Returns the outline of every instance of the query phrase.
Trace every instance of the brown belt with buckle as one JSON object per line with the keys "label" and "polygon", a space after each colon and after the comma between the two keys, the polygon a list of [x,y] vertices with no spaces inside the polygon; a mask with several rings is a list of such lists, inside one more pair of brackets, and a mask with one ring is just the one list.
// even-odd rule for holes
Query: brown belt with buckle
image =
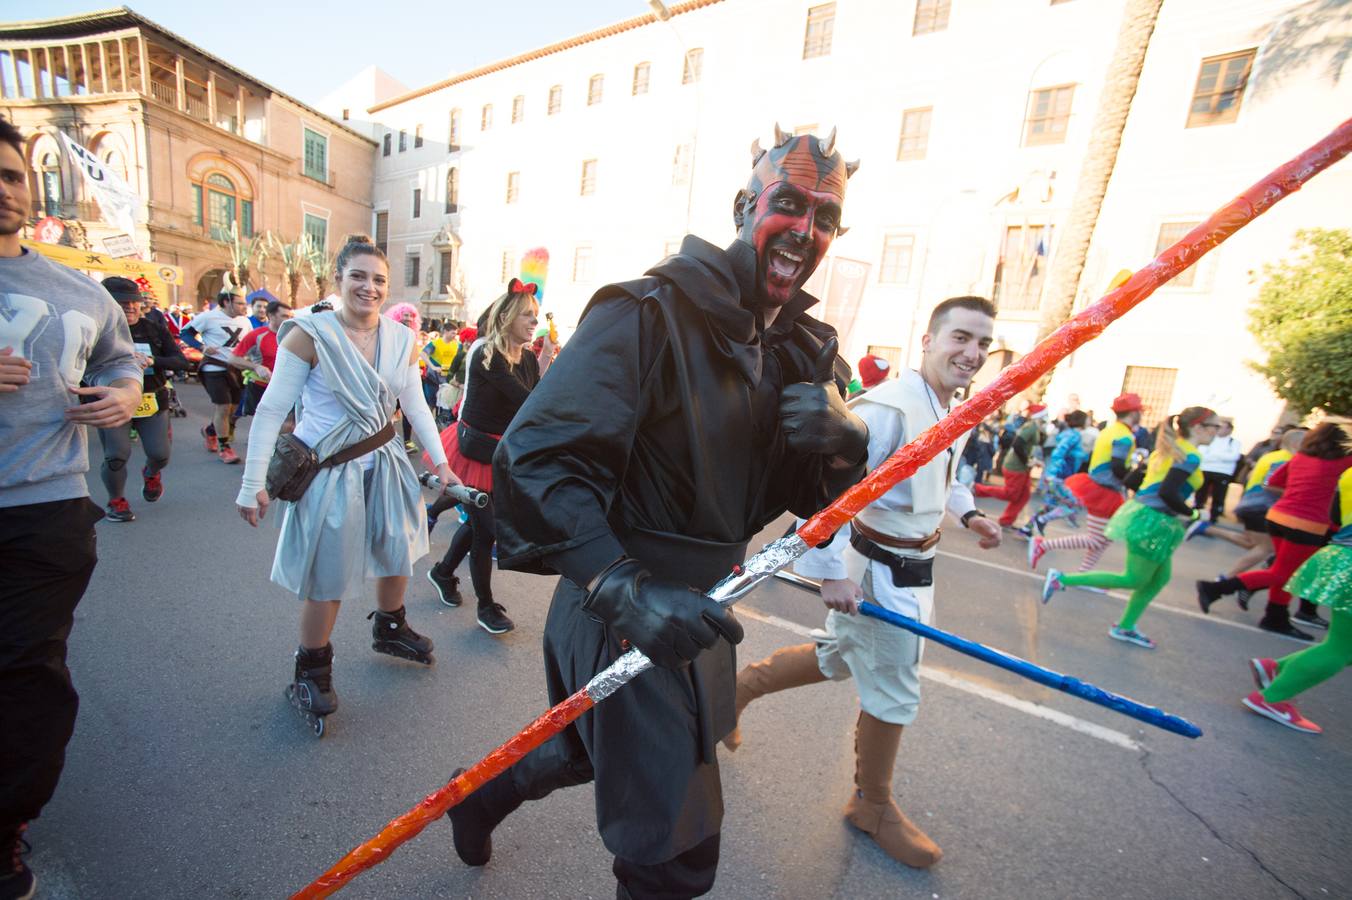
{"label": "brown belt with buckle", "polygon": [[851,527],[862,536],[877,545],[890,548],[925,551],[934,547],[941,541],[941,529],[937,529],[931,534],[923,538],[915,539],[899,538],[887,535],[872,529],[856,519],[851,522]]}

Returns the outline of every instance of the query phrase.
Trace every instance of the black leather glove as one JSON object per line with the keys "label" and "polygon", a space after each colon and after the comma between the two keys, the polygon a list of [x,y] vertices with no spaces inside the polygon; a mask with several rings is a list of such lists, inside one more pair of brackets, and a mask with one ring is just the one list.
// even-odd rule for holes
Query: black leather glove
{"label": "black leather glove", "polygon": [[838,340],[833,337],[824,344],[814,367],[814,381],[787,385],[782,391],[779,404],[780,426],[790,449],[798,452],[840,457],[852,463],[861,462],[867,456],[868,429],[865,423],[847,407],[834,381],[834,362],[837,354]]}
{"label": "black leather glove", "polygon": [[697,590],[681,584],[655,579],[636,559],[622,558],[602,573],[581,606],[602,619],[621,637],[628,640],[657,665],[675,670],[693,660],[701,650],[712,648],[720,636],[733,644],[740,643],[744,635],[742,627],[731,611]]}

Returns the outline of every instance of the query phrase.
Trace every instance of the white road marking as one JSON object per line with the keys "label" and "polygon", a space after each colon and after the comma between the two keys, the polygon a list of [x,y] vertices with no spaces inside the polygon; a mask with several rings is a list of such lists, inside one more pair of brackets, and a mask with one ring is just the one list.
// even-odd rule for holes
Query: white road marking
{"label": "white road marking", "polygon": [[[1164,604],[1152,603],[1150,609],[1157,610],[1214,624],[1218,624],[1310,646],[1310,642],[1263,630],[1255,626],[1205,614],[1198,611],[1174,607]],[[1031,572],[1027,570],[946,551],[936,551],[937,555],[1027,578],[1033,579],[1040,583],[1044,581],[1046,570],[1045,566],[1040,572]],[[1116,591],[1110,591],[1096,596],[1110,597],[1120,602],[1127,602],[1128,596]],[[1085,594],[1094,595],[1093,591],[1084,591]]]}
{"label": "white road marking", "polygon": [[[973,695],[1058,725],[1130,751],[1140,751],[1144,747],[1126,734],[1006,693],[964,678],[949,670],[922,665],[920,669],[920,677]],[[807,638],[811,637],[812,629],[795,622],[742,605],[737,608],[737,615],[773,626]]]}

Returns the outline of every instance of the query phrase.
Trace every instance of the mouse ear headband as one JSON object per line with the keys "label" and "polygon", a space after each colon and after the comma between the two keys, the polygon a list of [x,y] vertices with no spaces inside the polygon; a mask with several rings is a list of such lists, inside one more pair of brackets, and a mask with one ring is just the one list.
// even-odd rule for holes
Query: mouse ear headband
{"label": "mouse ear headband", "polygon": [[514,294],[525,293],[535,297],[539,286],[533,282],[525,283],[514,277],[509,283],[508,288],[508,292]]}

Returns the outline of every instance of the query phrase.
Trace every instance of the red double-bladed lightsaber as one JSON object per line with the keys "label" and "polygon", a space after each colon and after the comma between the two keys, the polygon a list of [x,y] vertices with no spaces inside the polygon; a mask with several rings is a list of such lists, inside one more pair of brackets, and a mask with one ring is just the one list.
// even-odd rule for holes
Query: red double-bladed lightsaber
{"label": "red double-bladed lightsaber", "polygon": [[[896,453],[838,499],[806,522],[795,534],[772,542],[708,592],[713,599],[730,605],[816,544],[823,542],[861,510],[908,477],[1070,354],[1235,232],[1352,151],[1352,120],[1346,121],[1319,142],[1268,175],[1219,210],[1111,292],[1057,329],[1021,360],[1002,371],[993,382]],[[295,894],[293,898],[319,898],[331,895],[367,868],[373,867],[479,787],[495,777],[653,664],[639,650],[630,650],[571,697],[552,708],[455,779],[385,826],[378,835],[351,851],[318,879]]]}

